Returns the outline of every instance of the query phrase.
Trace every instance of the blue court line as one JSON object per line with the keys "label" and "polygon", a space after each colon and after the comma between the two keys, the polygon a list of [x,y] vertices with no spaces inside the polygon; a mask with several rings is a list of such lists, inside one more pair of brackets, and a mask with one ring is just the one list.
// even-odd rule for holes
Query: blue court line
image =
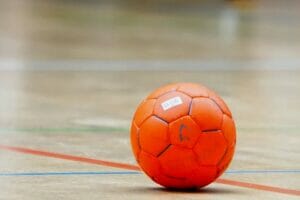
{"label": "blue court line", "polygon": [[0,173],[0,176],[59,176],[76,175],[124,175],[137,174],[141,174],[141,172],[131,171],[101,171],[97,172],[30,172],[12,173]]}
{"label": "blue court line", "polygon": [[277,174],[284,173],[282,174],[291,173],[300,173],[300,170],[229,170],[224,173],[226,174],[268,174],[279,173]]}
{"label": "blue court line", "polygon": [[[94,171],[88,172],[90,171],[87,171],[83,172],[30,172],[10,173],[0,173],[0,177],[9,176],[60,176],[79,175],[125,175],[138,174],[142,174],[141,172],[135,171]],[[300,173],[300,170],[229,170],[224,173],[226,174],[296,174]]]}

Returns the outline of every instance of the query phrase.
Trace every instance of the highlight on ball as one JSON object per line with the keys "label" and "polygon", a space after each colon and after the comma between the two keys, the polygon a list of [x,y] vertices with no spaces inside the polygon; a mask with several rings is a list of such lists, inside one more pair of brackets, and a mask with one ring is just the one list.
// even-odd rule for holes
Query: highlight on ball
{"label": "highlight on ball", "polygon": [[135,157],[142,170],[155,182],[165,187],[172,188],[189,188],[202,187],[211,183],[221,175],[229,165],[233,157],[236,143],[236,131],[234,121],[231,112],[223,100],[215,93],[202,85],[191,83],[175,83],[159,88],[151,93],[138,107],[133,118],[131,128],[131,145]]}

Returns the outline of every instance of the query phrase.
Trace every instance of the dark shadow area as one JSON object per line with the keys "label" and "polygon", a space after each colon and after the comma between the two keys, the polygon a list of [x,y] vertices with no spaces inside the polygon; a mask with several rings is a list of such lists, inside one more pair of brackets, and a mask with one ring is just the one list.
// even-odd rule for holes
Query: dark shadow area
{"label": "dark shadow area", "polygon": [[221,195],[230,194],[239,194],[243,193],[239,190],[235,190],[234,188],[213,188],[215,187],[202,188],[182,189],[167,188],[159,187],[124,187],[123,190],[126,190],[126,192],[142,194],[145,193],[153,193],[162,192],[167,193],[165,192],[188,194],[223,194]]}

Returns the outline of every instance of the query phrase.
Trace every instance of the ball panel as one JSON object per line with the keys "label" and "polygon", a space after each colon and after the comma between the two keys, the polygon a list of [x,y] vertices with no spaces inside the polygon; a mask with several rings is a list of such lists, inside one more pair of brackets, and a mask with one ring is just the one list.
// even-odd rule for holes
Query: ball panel
{"label": "ball panel", "polygon": [[226,151],[227,147],[227,143],[222,133],[220,132],[218,133],[206,133],[200,134],[199,138],[196,145],[195,144],[194,150],[198,156],[201,165],[217,165],[224,155]]}
{"label": "ball panel", "polygon": [[138,107],[136,113],[135,111],[134,120],[135,122],[138,127],[149,117],[152,115],[154,106],[156,101],[155,99],[151,99],[149,100],[144,100]]}
{"label": "ball panel", "polygon": [[210,90],[209,91],[209,98],[210,98],[215,101],[218,106],[219,106],[222,111],[222,112],[231,117],[232,117],[232,114],[225,102],[224,102],[222,98],[221,98],[214,92]]}
{"label": "ball panel", "polygon": [[150,154],[144,151],[141,151],[140,155],[139,153],[139,161],[140,166],[145,173],[150,177],[152,178],[159,175],[161,170],[160,168],[160,164],[157,158]]}
{"label": "ball panel", "polygon": [[147,98],[148,99],[155,99],[162,95],[171,91],[176,91],[177,87],[178,89],[178,84],[171,84],[164,86],[160,88],[159,88],[151,93]]}
{"label": "ball panel", "polygon": [[208,93],[207,88],[201,85],[192,83],[181,83],[178,88],[177,91],[183,92],[191,97],[208,97]]}
{"label": "ball panel", "polygon": [[197,187],[197,185],[193,185],[195,184],[189,180],[185,178],[176,178],[165,175],[163,173],[153,178],[154,181],[159,184],[167,188],[174,189],[180,189],[193,188]]}
{"label": "ball panel", "polygon": [[192,100],[192,104],[190,114],[192,117],[197,123],[201,129],[202,130],[217,130],[221,128],[222,121],[222,117],[223,113],[222,112],[214,102],[208,98],[203,98],[199,97],[201,98],[195,98]]}
{"label": "ball panel", "polygon": [[168,132],[168,124],[165,122],[154,116],[152,116],[146,120],[142,125],[140,128],[139,134],[140,144],[142,149],[147,152],[155,156],[159,155],[170,143]]}
{"label": "ball panel", "polygon": [[201,131],[199,127],[193,119],[189,116],[185,116],[176,120],[169,124],[169,130],[171,143],[175,145],[182,146],[180,147],[192,148],[195,144]]}
{"label": "ball panel", "polygon": [[222,131],[225,137],[225,138],[227,141],[228,146],[231,147],[235,145],[236,139],[236,130],[234,122],[231,118],[224,114],[223,116]]}
{"label": "ball panel", "polygon": [[217,166],[218,168],[218,176],[222,175],[224,171],[228,168],[232,160],[234,154],[235,148],[235,146],[233,146],[229,148],[228,147],[227,151],[222,159]]}
{"label": "ball panel", "polygon": [[194,184],[194,183],[189,180],[185,178],[177,178],[162,174],[160,174],[160,175],[153,178],[154,181],[159,184],[167,188],[174,189],[180,189],[195,188],[198,186]]}
{"label": "ball panel", "polygon": [[217,177],[217,167],[215,166],[199,166],[197,170],[195,170],[193,176],[189,179],[193,186],[194,185],[199,187],[203,187],[209,184],[214,181]]}
{"label": "ball panel", "polygon": [[131,132],[130,136],[131,140],[131,144],[132,150],[137,161],[138,159],[138,155],[140,151],[139,138],[138,133],[139,135],[138,131],[139,133],[139,128],[137,126],[133,121],[131,127]]}
{"label": "ball panel", "polygon": [[164,152],[164,153],[160,155],[158,159],[160,161],[163,173],[168,176],[178,178],[186,178],[192,176],[193,176],[194,171],[197,170],[198,164],[196,158],[197,160],[195,153],[191,150],[184,148],[172,145]]}
{"label": "ball panel", "polygon": [[154,114],[166,121],[169,122],[173,121],[179,118],[188,114],[189,113],[191,98],[188,96],[182,93],[174,91],[175,92],[170,92],[165,94],[158,98],[154,107]]}

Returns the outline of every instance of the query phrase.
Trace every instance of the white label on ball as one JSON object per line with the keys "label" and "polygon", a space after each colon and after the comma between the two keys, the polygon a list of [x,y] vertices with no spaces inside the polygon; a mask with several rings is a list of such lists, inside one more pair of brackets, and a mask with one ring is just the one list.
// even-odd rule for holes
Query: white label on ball
{"label": "white label on ball", "polygon": [[181,104],[183,103],[181,98],[177,96],[177,97],[172,98],[162,103],[161,105],[164,111],[165,111],[171,108]]}

